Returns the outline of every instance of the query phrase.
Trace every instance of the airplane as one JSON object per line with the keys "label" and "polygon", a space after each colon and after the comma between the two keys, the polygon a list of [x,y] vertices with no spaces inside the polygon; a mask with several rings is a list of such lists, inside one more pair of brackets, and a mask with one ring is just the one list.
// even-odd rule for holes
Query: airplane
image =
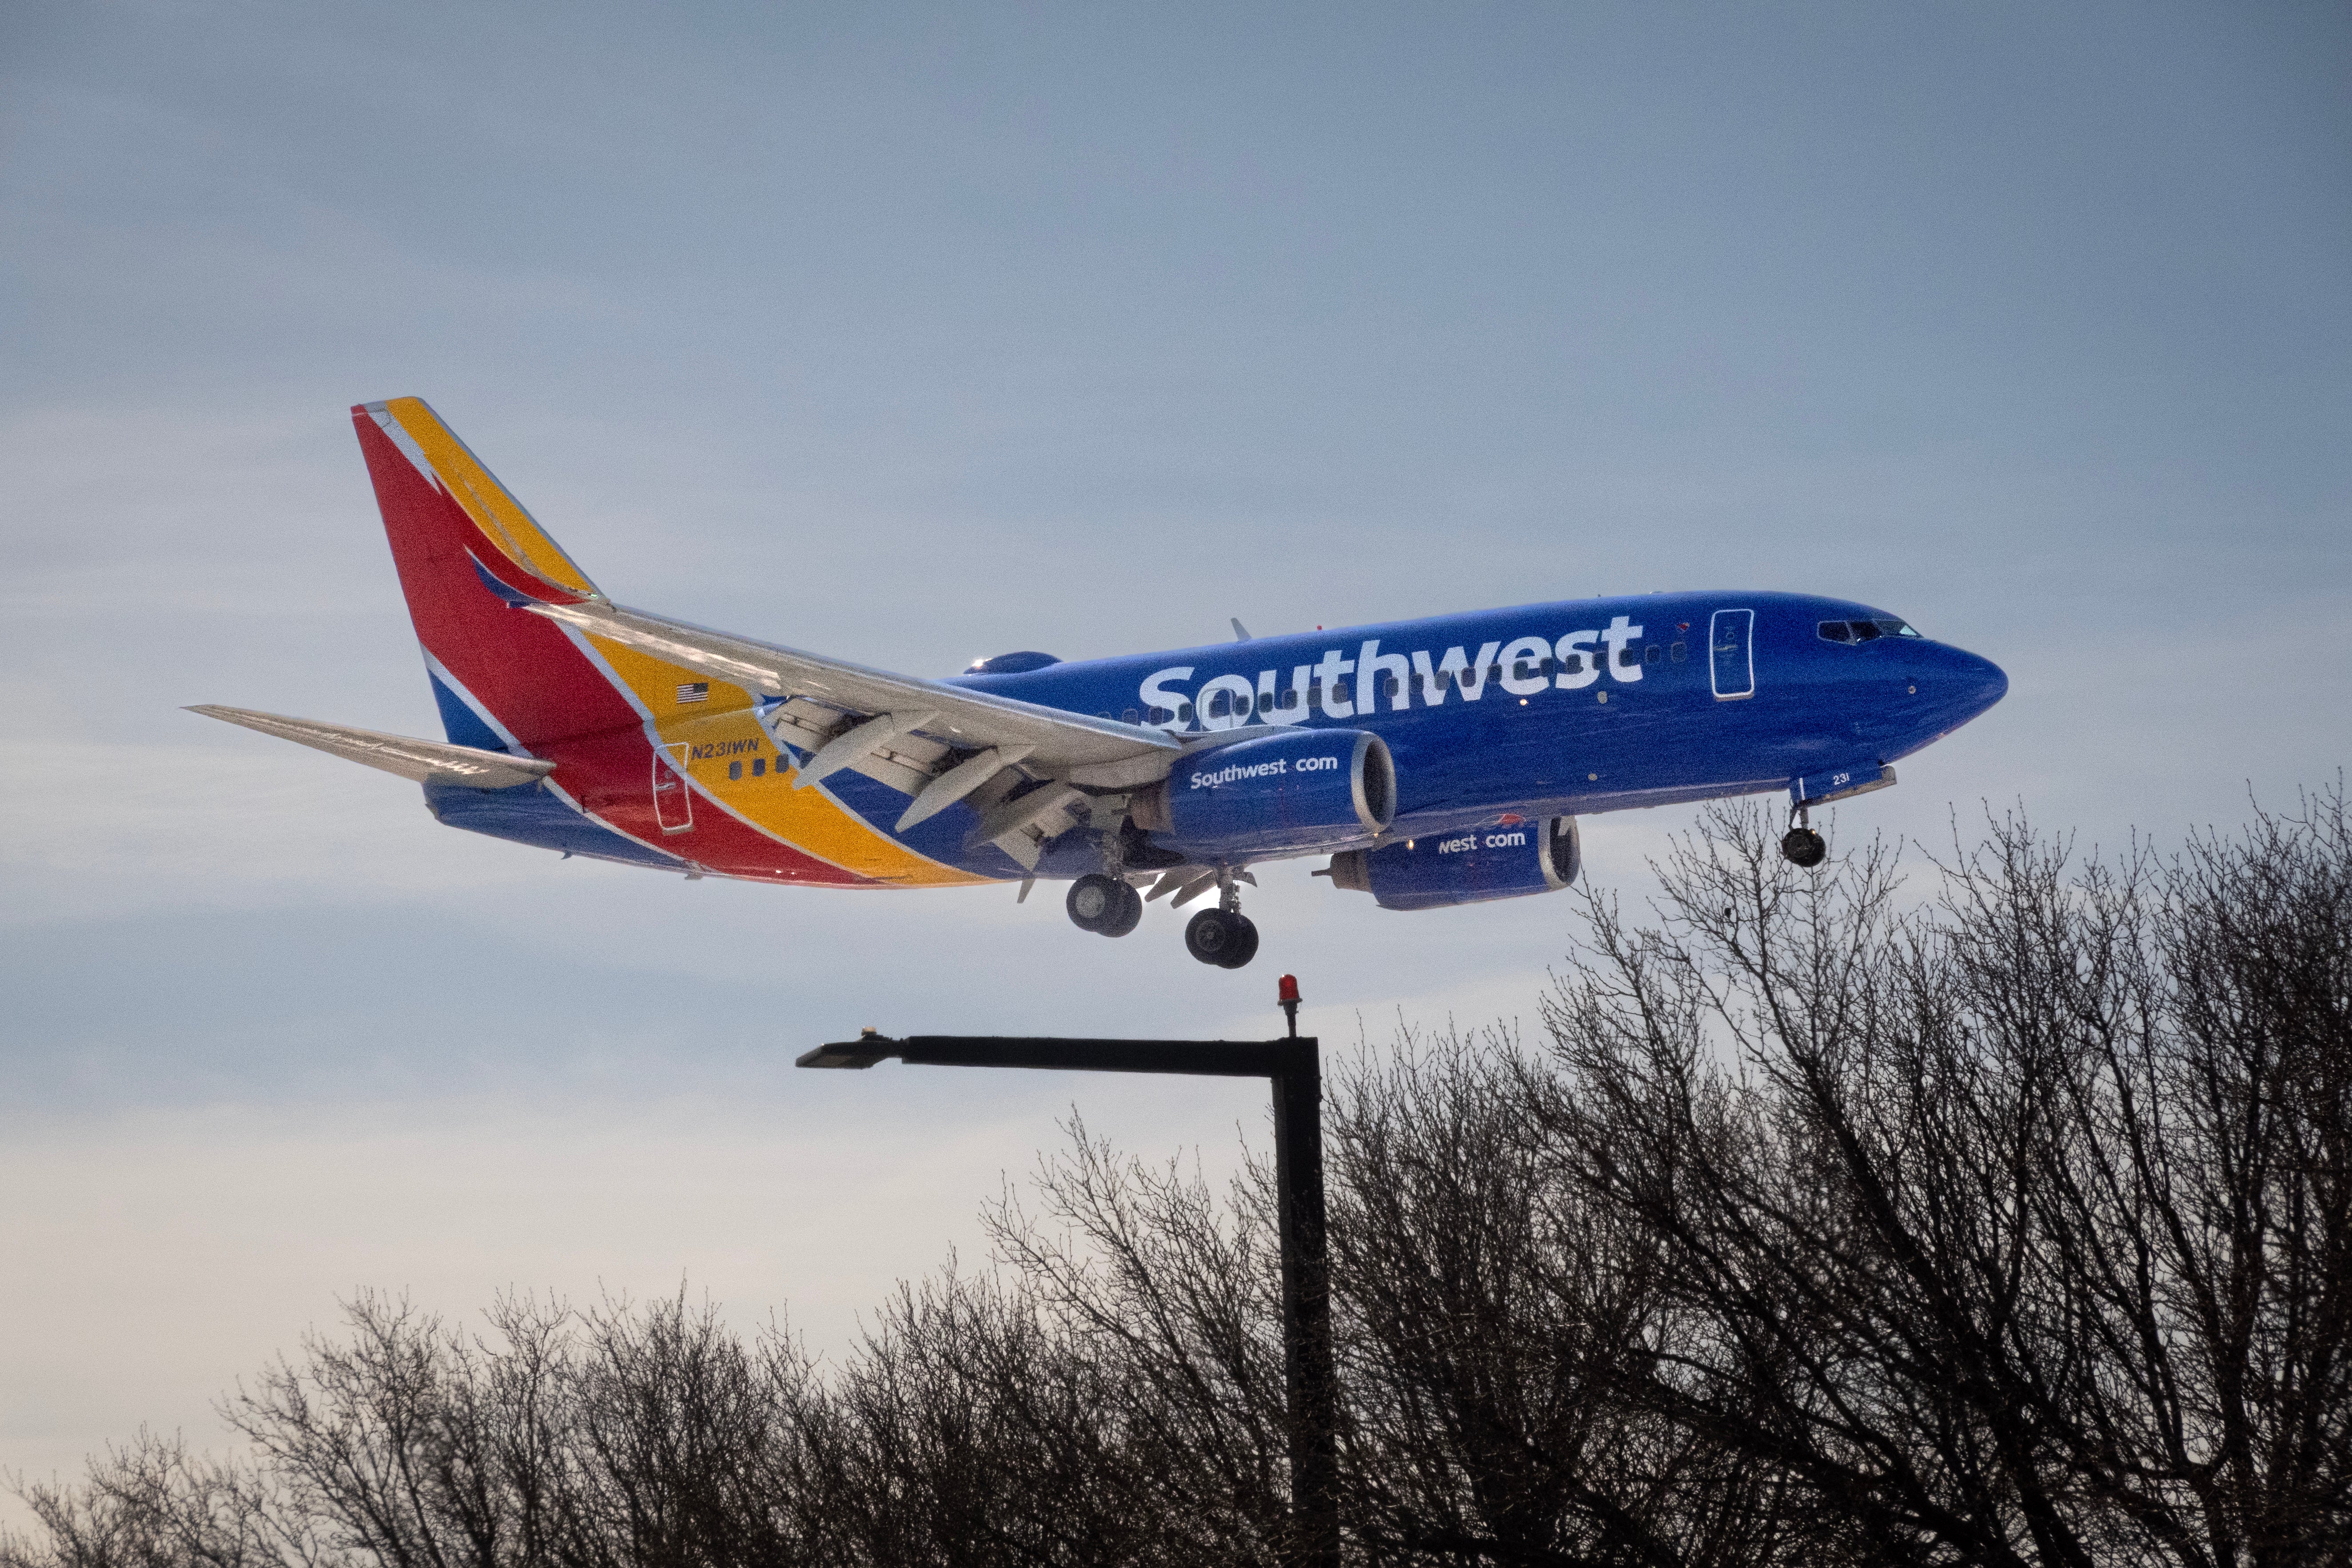
{"label": "airplane", "polygon": [[1117,938],[1135,931],[1149,901],[1216,898],[1188,919],[1185,947],[1201,963],[1239,969],[1259,945],[1240,898],[1260,862],[1328,856],[1316,874],[1390,910],[1420,910],[1560,890],[1580,875],[1580,816],[1786,790],[1791,815],[1780,852],[1803,868],[1827,856],[1810,811],[1895,784],[1895,763],[1988,710],[2008,689],[1999,667],[1859,602],[1779,592],[1721,591],[1591,598],[1264,637],[1159,653],[1066,662],[1035,650],[996,655],[945,679],[902,675],[630,609],[608,598],[422,399],[358,405],[352,413],[446,738],[437,742],[210,704],[191,710],[415,780],[439,823],[546,849],[677,873],[824,888],[894,889],[1066,881],[1066,912],[1081,930]]}

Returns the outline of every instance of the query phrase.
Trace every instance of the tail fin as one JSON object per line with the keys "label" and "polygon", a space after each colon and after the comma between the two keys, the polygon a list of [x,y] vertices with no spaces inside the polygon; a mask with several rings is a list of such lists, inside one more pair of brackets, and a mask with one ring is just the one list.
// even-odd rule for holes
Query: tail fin
{"label": "tail fin", "polygon": [[604,597],[595,585],[422,400],[400,397],[352,409],[415,628],[424,649],[448,738],[457,744],[495,749],[635,725],[639,716],[559,625],[519,608],[532,602],[578,603]]}

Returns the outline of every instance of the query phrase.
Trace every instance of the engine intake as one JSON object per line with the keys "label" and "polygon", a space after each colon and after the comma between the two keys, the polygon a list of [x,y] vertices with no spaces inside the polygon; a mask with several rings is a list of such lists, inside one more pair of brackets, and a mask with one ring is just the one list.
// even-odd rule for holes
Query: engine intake
{"label": "engine intake", "polygon": [[1336,887],[1371,893],[1381,907],[1395,910],[1421,910],[1525,896],[1565,889],[1580,870],[1580,844],[1575,818],[1561,816],[1418,837],[1372,849],[1355,849],[1334,855],[1328,872]]}
{"label": "engine intake", "polygon": [[1386,828],[1394,816],[1396,794],[1393,763],[1384,742],[1370,732],[1352,729],[1281,731],[1188,752],[1165,782],[1137,798],[1130,806],[1138,826],[1166,835],[1175,847],[1196,858],[1335,849],[1367,841]]}

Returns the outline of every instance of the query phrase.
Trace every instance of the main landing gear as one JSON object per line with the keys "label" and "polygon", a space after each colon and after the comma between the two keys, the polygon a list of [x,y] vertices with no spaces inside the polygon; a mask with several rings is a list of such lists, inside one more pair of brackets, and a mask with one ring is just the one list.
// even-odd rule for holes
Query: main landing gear
{"label": "main landing gear", "polygon": [[[1145,899],[1127,878],[1129,849],[1120,822],[1124,803],[1097,802],[1093,824],[1104,869],[1076,878],[1066,895],[1066,908],[1071,921],[1083,931],[1112,937],[1126,936],[1139,925]],[[1256,926],[1240,912],[1238,882],[1254,879],[1222,865],[1213,871],[1218,907],[1200,910],[1188,922],[1185,931],[1186,949],[1202,963],[1239,970],[1255,957],[1260,942]],[[1212,872],[1180,862],[1164,874],[1151,897],[1176,890],[1179,906],[1207,889]]]}
{"label": "main landing gear", "polygon": [[1142,917],[1143,899],[1125,876],[1124,796],[1115,800],[1097,798],[1093,804],[1091,823],[1103,869],[1076,879],[1066,896],[1066,907],[1070,919],[1082,930],[1107,936],[1122,937],[1136,930]]}
{"label": "main landing gear", "polygon": [[1065,903],[1071,921],[1084,931],[1118,938],[1134,931],[1142,918],[1143,896],[1122,879],[1100,873],[1091,873],[1074,881]]}
{"label": "main landing gear", "polygon": [[[1221,905],[1196,912],[1185,927],[1186,950],[1200,962],[1238,970],[1255,958],[1260,941],[1256,926],[1239,911],[1237,888],[1229,877],[1221,877]],[[1101,873],[1090,873],[1072,882],[1065,905],[1071,921],[1082,930],[1113,938],[1127,935],[1136,929],[1141,919],[1144,900],[1140,893],[1122,879]]]}
{"label": "main landing gear", "polygon": [[1198,912],[1186,925],[1185,947],[1197,961],[1229,969],[1244,968],[1255,955],[1260,942],[1256,926],[1240,912],[1238,886],[1231,872],[1222,868],[1218,870],[1219,906]]}
{"label": "main landing gear", "polygon": [[1255,924],[1236,910],[1208,909],[1197,912],[1186,926],[1185,940],[1188,952],[1200,962],[1236,970],[1247,964],[1255,956],[1260,942]]}
{"label": "main landing gear", "polygon": [[1809,809],[1801,805],[1794,810],[1791,826],[1780,840],[1780,850],[1786,859],[1803,869],[1819,866],[1826,858],[1827,846],[1824,837],[1811,826]]}

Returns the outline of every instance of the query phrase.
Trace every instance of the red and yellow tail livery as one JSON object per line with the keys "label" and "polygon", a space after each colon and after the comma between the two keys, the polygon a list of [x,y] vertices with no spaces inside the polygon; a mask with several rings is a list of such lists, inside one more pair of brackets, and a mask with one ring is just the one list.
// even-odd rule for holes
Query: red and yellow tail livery
{"label": "red and yellow tail livery", "polygon": [[[574,849],[639,862],[650,858],[727,876],[845,887],[965,884],[990,879],[928,858],[867,822],[825,790],[791,788],[789,759],[762,728],[752,691],[531,612],[533,606],[605,604],[604,595],[422,399],[403,398],[355,407],[352,416],[450,742],[552,760],[545,785],[568,808],[611,837],[572,833]],[[436,814],[459,826],[478,816],[501,831],[522,803],[490,800],[457,786],[436,791]]]}

